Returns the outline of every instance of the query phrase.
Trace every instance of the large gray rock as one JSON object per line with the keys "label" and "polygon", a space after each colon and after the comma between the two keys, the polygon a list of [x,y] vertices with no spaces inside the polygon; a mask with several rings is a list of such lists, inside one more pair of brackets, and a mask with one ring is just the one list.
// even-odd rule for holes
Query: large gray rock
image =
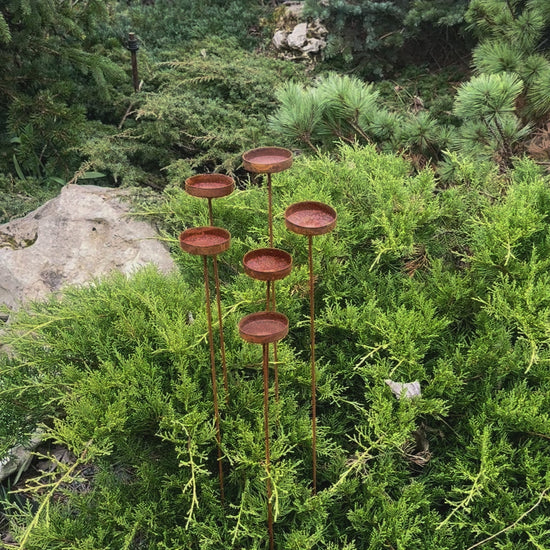
{"label": "large gray rock", "polygon": [[21,301],[29,299],[40,299],[68,284],[84,284],[96,277],[118,270],[127,274],[148,263],[153,263],[164,273],[176,268],[165,246],[159,242],[157,233],[151,225],[129,216],[129,205],[123,201],[128,191],[87,185],[66,185],[58,196],[25,217],[0,226],[0,304],[5,304],[10,308],[16,308]]}
{"label": "large gray rock", "polygon": [[272,39],[272,43],[275,49],[279,50],[288,45],[287,38],[289,33],[283,30],[277,30],[274,34],[274,35]]}
{"label": "large gray rock", "polygon": [[308,28],[307,23],[301,23],[296,25],[292,31],[287,37],[287,43],[290,48],[296,49],[300,49],[306,42],[307,38],[307,34]]}

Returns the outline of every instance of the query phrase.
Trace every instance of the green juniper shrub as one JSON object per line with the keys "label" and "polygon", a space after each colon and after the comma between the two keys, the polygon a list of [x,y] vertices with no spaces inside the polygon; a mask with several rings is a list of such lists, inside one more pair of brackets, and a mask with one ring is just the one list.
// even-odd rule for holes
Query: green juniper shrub
{"label": "green juniper shrub", "polygon": [[153,63],[145,88],[132,102],[129,116],[125,118],[122,128],[104,127],[102,132],[83,144],[80,151],[96,170],[108,172],[116,181],[126,184],[144,183],[161,188],[168,182],[182,183],[196,167],[201,171],[224,170],[232,173],[240,167],[242,151],[273,140],[267,130],[266,115],[274,106],[274,89],[280,82],[290,78],[301,78],[301,68],[278,60],[259,57],[240,48],[234,40],[211,37],[171,51],[163,51]]}
{"label": "green juniper shrub", "polygon": [[175,43],[183,47],[190,42],[216,37],[236,41],[240,47],[249,50],[258,46],[261,38],[259,23],[262,16],[266,14],[267,6],[259,0],[240,0],[229,2],[222,0],[205,0],[199,3],[193,0],[180,0],[176,3],[170,0],[157,0],[148,4],[136,1],[118,0],[118,19],[120,28],[135,30],[147,48],[156,52],[173,48]]}
{"label": "green juniper shrub", "polygon": [[[502,176],[486,167],[477,174],[470,163],[452,155],[457,182],[438,187],[433,170],[415,171],[401,158],[376,152],[374,146],[340,145],[337,159],[297,157],[292,168],[273,177],[274,243],[294,255],[293,274],[277,283],[277,308],[289,316],[291,332],[279,345],[280,401],[269,403],[275,539],[278,549],[377,550],[384,547],[460,550],[494,543],[496,548],[544,548],[549,531],[548,494],[550,489],[549,414],[548,258],[550,199],[549,181],[530,160],[518,160],[504,189]],[[4,503],[12,536],[24,548],[267,549],[261,346],[242,342],[236,325],[245,314],[263,309],[264,285],[243,275],[240,262],[247,249],[266,245],[267,221],[265,189],[253,184],[214,203],[215,222],[231,230],[234,245],[220,256],[225,337],[230,392],[228,404],[220,390],[222,457],[225,474],[225,503],[220,500],[205,310],[200,257],[176,253],[182,274],[162,275],[150,267],[127,279],[120,274],[15,313],[3,338],[13,353],[0,355],[0,416],[10,421],[3,429],[10,444],[41,424],[47,440],[68,447],[76,461],[58,466],[51,476],[29,480],[23,488],[35,507],[13,500]],[[314,198],[334,206],[339,216],[334,232],[314,239],[318,390],[318,493],[311,495],[311,452],[307,240],[285,230],[282,212],[290,203]],[[167,191],[166,201],[140,213],[166,217],[165,229],[176,252],[179,230],[206,222],[206,205],[174,185]],[[393,394],[386,381],[406,383],[417,380],[422,394],[411,399]]]}

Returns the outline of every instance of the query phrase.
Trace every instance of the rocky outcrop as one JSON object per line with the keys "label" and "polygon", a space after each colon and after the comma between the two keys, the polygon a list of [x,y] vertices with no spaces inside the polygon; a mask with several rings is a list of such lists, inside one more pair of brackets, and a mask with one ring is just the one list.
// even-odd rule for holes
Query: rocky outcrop
{"label": "rocky outcrop", "polygon": [[159,242],[156,230],[149,224],[131,217],[127,201],[128,192],[124,190],[84,185],[66,185],[58,196],[25,217],[0,226],[0,303],[12,309],[17,307],[20,302],[30,299],[40,299],[68,284],[84,284],[99,276],[105,275],[115,270],[128,274],[145,264],[152,263],[165,272],[176,268],[165,246]]}
{"label": "rocky outcrop", "polygon": [[301,21],[303,4],[294,2],[285,2],[283,13],[278,22],[278,28],[274,34],[272,40],[272,46],[278,52],[279,56],[288,59],[306,59],[310,60],[316,55],[321,54],[326,45],[326,38],[328,31],[318,20],[311,22],[305,22]]}

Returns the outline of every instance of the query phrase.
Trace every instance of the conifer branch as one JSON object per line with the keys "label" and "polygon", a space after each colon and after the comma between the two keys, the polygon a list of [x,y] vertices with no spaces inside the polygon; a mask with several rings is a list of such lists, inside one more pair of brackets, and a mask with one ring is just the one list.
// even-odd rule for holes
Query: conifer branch
{"label": "conifer branch", "polygon": [[526,511],[516,520],[511,524],[492,535],[482,540],[467,548],[466,550],[472,550],[494,539],[504,533],[515,527],[528,515],[532,512],[540,505],[547,493],[550,489],[550,487],[546,487],[540,495],[536,503],[530,508]]}
{"label": "conifer branch", "polygon": [[237,522],[233,531],[233,535],[231,543],[233,547],[239,532],[239,528],[241,524],[241,518],[243,513],[244,507],[245,497],[247,493],[249,485],[249,481],[250,480],[246,479],[244,488],[243,488],[241,500],[239,507],[239,511],[237,515]]}
{"label": "conifer branch", "polygon": [[193,456],[191,445],[191,437],[186,427],[184,425],[184,430],[188,436],[187,447],[188,452],[189,456],[189,461],[187,464],[189,465],[191,473],[191,477],[183,489],[184,493],[188,487],[192,487],[192,493],[191,504],[190,508],[188,512],[185,528],[188,529],[190,523],[193,517],[194,509],[199,507],[199,502],[197,496],[196,471],[196,465],[194,461]]}
{"label": "conifer branch", "polygon": [[32,531],[37,524],[44,509],[49,510],[50,502],[55,493],[61,485],[69,480],[72,474],[76,469],[79,466],[83,463],[89,448],[93,440],[89,440],[80,456],[75,462],[59,479],[54,485],[49,484],[47,485],[52,487],[41,503],[32,520],[27,527],[19,544],[19,548],[23,550],[30,536]]}
{"label": "conifer branch", "polygon": [[371,452],[382,442],[383,436],[380,436],[376,441],[353,459],[350,462],[350,466],[328,490],[328,493],[331,494],[335,492],[338,486],[342,484],[346,480],[349,475],[363,466],[365,462],[373,458]]}

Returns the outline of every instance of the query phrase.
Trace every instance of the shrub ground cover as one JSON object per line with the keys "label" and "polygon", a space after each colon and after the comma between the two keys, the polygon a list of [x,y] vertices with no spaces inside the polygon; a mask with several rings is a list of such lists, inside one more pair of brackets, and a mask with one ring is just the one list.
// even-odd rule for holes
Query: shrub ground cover
{"label": "shrub ground cover", "polygon": [[[270,404],[276,548],[284,549],[473,549],[481,546],[503,549],[545,548],[550,533],[549,300],[550,194],[549,181],[531,161],[517,161],[507,180],[493,167],[456,159],[457,184],[440,188],[431,170],[415,173],[405,161],[368,147],[341,146],[337,158],[297,159],[291,169],[274,177],[275,245],[292,253],[295,266],[290,276],[277,284],[278,309],[290,318],[290,334],[279,345],[281,400]],[[166,202],[142,213],[162,217],[182,273],[166,277],[149,268],[128,280],[119,275],[16,314],[4,339],[12,353],[1,355],[0,385],[3,453],[38,424],[44,427],[47,444],[67,447],[75,457],[49,473],[39,474],[2,501],[4,520],[19,546],[30,549],[210,549],[267,548],[261,365],[261,349],[238,338],[237,323],[244,315],[263,308],[264,286],[245,276],[240,265],[244,252],[267,244],[266,190],[254,184],[214,203],[215,223],[232,231],[232,247],[220,257],[227,357],[230,374],[229,404],[220,398],[223,459],[226,477],[225,504],[220,502],[201,261],[178,250],[177,235],[184,228],[206,224],[206,206],[174,186],[166,191]],[[315,199],[330,204],[339,212],[336,231],[314,240],[318,374],[318,494],[311,495],[311,454],[307,245],[304,238],[285,231],[282,212],[292,202]],[[421,397],[396,399],[386,381],[421,382]]]}

